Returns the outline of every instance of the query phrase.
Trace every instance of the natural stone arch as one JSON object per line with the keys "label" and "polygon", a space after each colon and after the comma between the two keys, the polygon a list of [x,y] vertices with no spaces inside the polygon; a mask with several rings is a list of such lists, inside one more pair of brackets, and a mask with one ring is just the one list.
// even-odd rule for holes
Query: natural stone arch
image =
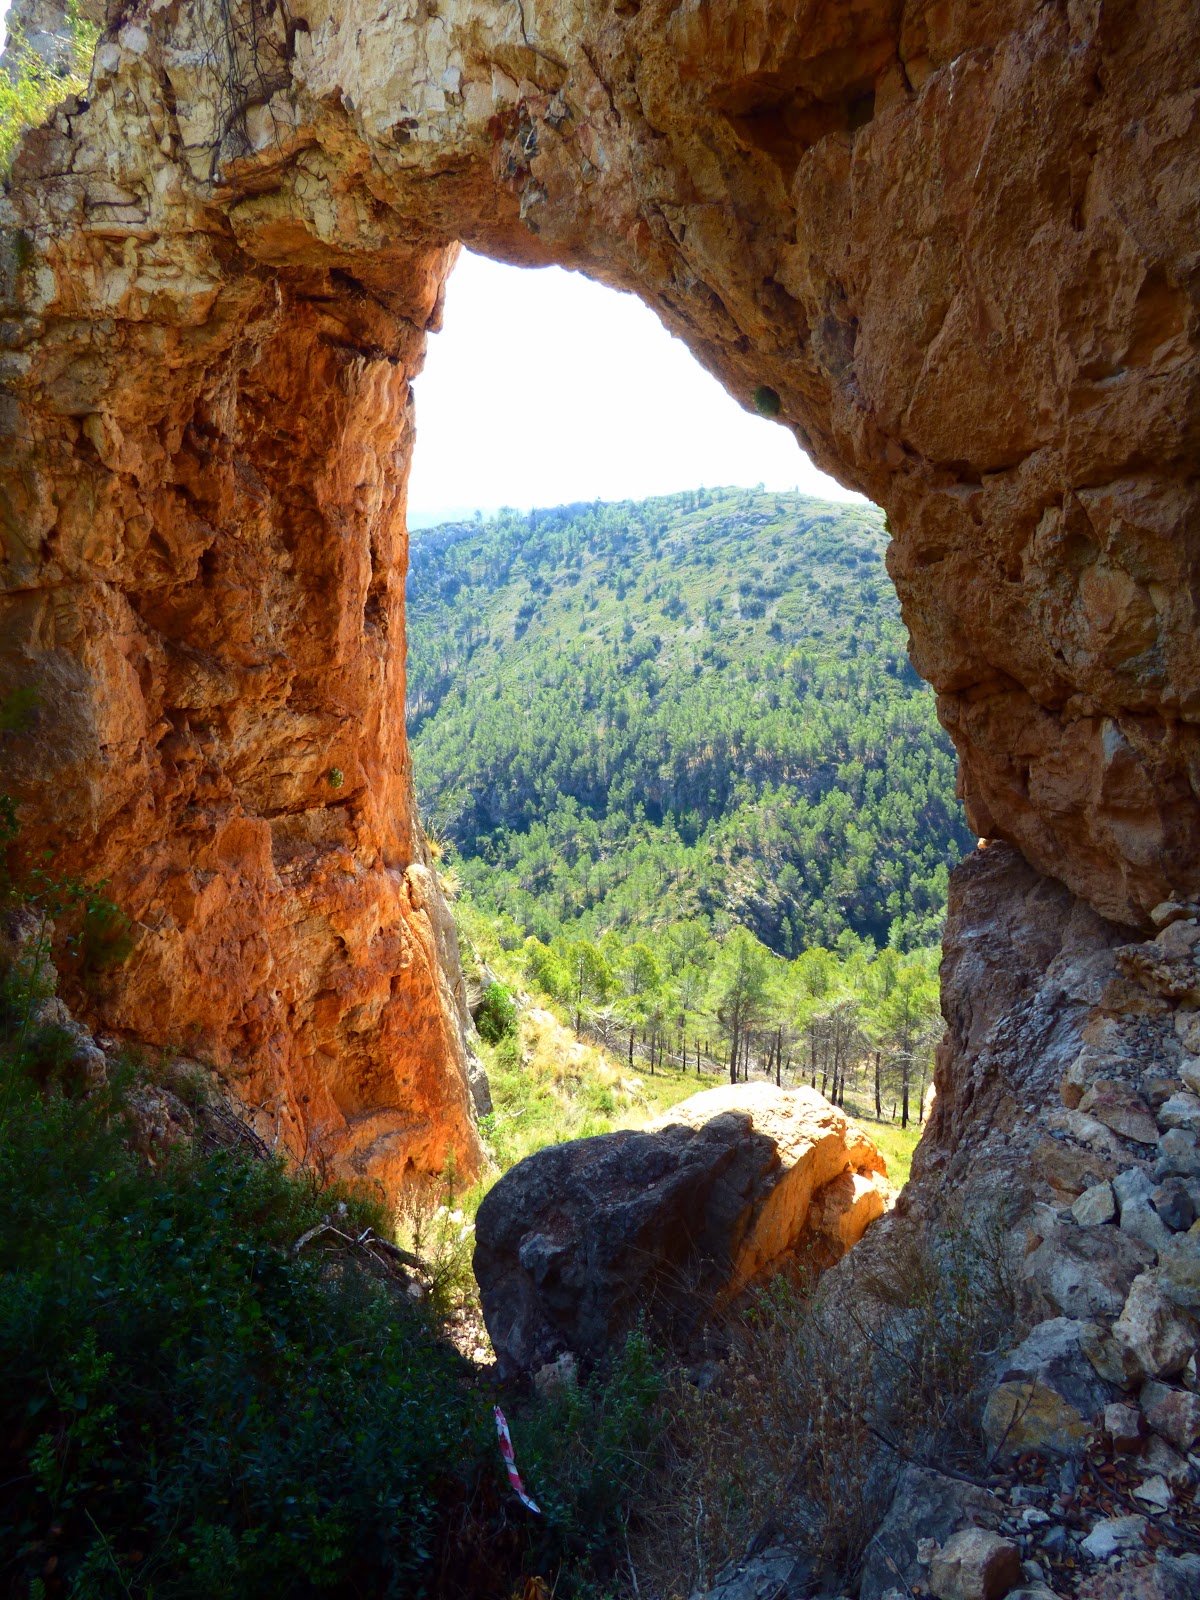
{"label": "natural stone arch", "polygon": [[[764,384],[816,462],[886,506],[895,538],[889,560],[920,667],[959,748],[969,815],[1113,918],[1139,923],[1158,899],[1200,891],[1196,484],[1197,6],[816,0],[414,1],[390,9],[360,0],[185,0],[120,8],[101,39],[90,98],[25,139],[5,201],[4,680],[41,686],[39,736],[6,756],[31,831],[106,874],[140,928],[140,945],[97,1011],[106,1025],[238,1067],[249,1099],[279,1095],[293,1146],[327,1126],[346,1165],[395,1182],[409,1162],[473,1161],[449,928],[415,823],[403,730],[403,501],[411,428],[409,391],[458,241],[520,263],[562,262],[641,295],[743,401]],[[548,377],[549,353],[528,350],[496,413],[521,448],[521,388]]]}

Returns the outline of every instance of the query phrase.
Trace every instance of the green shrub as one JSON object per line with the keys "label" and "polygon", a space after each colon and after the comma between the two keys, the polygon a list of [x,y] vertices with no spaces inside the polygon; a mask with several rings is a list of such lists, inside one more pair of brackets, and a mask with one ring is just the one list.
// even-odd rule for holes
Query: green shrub
{"label": "green shrub", "polygon": [[582,1585],[624,1573],[627,1556],[626,1529],[656,1464],[665,1420],[659,1403],[663,1382],[657,1353],[642,1330],[634,1330],[608,1370],[578,1384],[569,1382],[511,1419],[516,1456],[527,1487],[541,1508],[542,1517],[530,1527],[530,1548],[534,1564],[545,1570],[567,1570],[567,1592],[579,1592]]}
{"label": "green shrub", "polygon": [[407,1299],[318,1248],[294,1255],[295,1241],[337,1203],[347,1206],[347,1230],[377,1215],[351,1196],[319,1192],[311,1181],[232,1153],[175,1152],[152,1174],[121,1146],[121,1088],[82,1100],[34,1083],[26,1046],[0,1063],[0,1436],[6,1444],[0,1489],[0,1543],[13,1593],[32,1594],[48,1568],[72,1596],[186,1596],[419,1593],[430,1579],[444,1510],[480,1466],[482,1408],[468,1394],[457,1359]]}
{"label": "green shrub", "polygon": [[501,984],[493,982],[485,992],[482,1003],[475,1019],[480,1036],[488,1043],[498,1045],[502,1040],[516,1036],[518,1028],[518,1011],[510,992]]}

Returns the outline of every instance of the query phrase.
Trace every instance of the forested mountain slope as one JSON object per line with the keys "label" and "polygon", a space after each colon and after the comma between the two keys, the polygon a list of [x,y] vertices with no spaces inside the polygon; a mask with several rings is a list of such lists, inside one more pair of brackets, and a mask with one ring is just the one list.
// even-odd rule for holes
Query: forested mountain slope
{"label": "forested mountain slope", "polygon": [[459,872],[475,898],[546,941],[569,929],[591,936],[700,917],[716,932],[740,922],[781,955],[836,942],[844,932],[911,947],[937,937],[949,867],[972,841],[954,795],[954,758],[927,689],[913,672],[883,556],[887,540],[881,512],[793,495],[731,490],[699,491],[639,503],[576,505],[414,533],[409,574],[409,726],[423,819],[457,846]]}

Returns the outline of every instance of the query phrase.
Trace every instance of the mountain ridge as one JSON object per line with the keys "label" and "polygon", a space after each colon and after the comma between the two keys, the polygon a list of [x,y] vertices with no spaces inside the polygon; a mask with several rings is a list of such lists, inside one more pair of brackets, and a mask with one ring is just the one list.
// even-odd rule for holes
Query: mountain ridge
{"label": "mountain ridge", "polygon": [[878,509],[757,490],[701,490],[639,502],[587,503],[443,526],[414,535],[409,558],[409,721],[417,788],[426,825],[457,846],[457,869],[473,895],[544,939],[571,925],[588,934],[699,915],[717,931],[739,922],[783,956],[849,933],[876,943],[927,944],[941,927],[947,869],[973,842],[954,796],[954,753],[935,719],[932,695],[909,663],[898,606],[882,563],[888,535]]}

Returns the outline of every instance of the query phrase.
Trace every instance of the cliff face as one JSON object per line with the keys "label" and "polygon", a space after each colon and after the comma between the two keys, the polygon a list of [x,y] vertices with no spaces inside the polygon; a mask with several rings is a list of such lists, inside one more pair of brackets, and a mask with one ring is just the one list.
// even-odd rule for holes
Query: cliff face
{"label": "cliff face", "polygon": [[[563,262],[642,296],[739,398],[773,388],[784,421],[821,464],[886,506],[894,536],[890,560],[915,650],[959,750],[970,817],[1110,919],[1137,924],[1167,895],[1200,895],[1197,423],[1198,4],[745,0],[618,0],[618,4],[360,3],[195,0],[180,7],[123,6],[101,39],[89,101],[25,138],[5,202],[3,681],[41,686],[41,736],[13,775],[32,829],[104,871],[140,929],[139,948],[102,1006],[104,1022],[238,1066],[250,1097],[285,1096],[293,1142],[325,1126],[348,1162],[385,1176],[473,1151],[443,914],[415,829],[403,733],[403,496],[411,429],[408,390],[457,240],[521,263]],[[566,379],[530,350],[496,416],[519,432],[521,385]]]}

